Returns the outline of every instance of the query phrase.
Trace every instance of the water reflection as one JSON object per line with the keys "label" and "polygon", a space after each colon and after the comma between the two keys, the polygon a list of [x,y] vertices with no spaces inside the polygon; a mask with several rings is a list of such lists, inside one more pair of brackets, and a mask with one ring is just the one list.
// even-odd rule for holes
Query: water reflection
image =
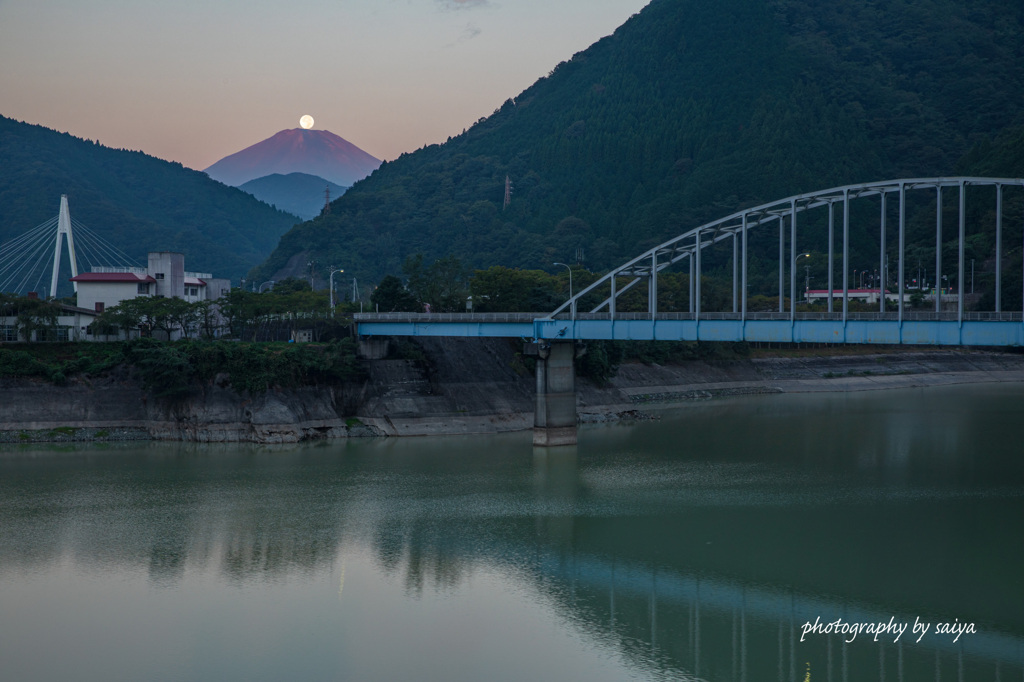
{"label": "water reflection", "polygon": [[[1024,405],[1024,391],[1010,387],[831,396],[779,396],[699,405],[656,423],[587,429],[577,449],[531,450],[528,434],[493,438],[358,442],[287,448],[207,447],[158,444],[68,450],[7,449],[0,458],[0,582],[8,595],[64,565],[72,575],[146,574],[149,586],[186,602],[233,588],[272,590],[300,582],[318,593],[334,594],[343,581],[345,557],[368,556],[374,571],[406,599],[437,610],[434,595],[491,599],[510,591],[542,607],[591,643],[569,657],[616,651],[635,676],[657,679],[765,680],[856,680],[1007,679],[1024,676],[1024,587],[1019,578],[1024,552],[1024,483],[1014,421]],[[817,619],[850,622],[976,622],[979,634],[911,639],[811,635],[801,642],[801,624]],[[471,636],[472,623],[449,624],[452,640]],[[399,615],[382,610],[360,615],[387,624]],[[412,642],[391,640],[387,645],[400,652]],[[0,633],[17,633],[17,623],[6,622]]]}

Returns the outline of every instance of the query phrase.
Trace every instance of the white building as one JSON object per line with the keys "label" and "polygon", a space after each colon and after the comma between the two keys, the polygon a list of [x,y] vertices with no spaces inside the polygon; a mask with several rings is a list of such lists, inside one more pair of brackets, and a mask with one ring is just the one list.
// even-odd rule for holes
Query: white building
{"label": "white building", "polygon": [[[185,272],[183,254],[171,252],[150,252],[146,268],[124,267],[100,267],[71,278],[77,285],[77,306],[62,304],[56,326],[30,332],[30,338],[25,338],[24,330],[20,327],[16,316],[0,316],[0,342],[110,340],[108,335],[94,335],[90,326],[99,314],[123,301],[143,296],[178,297],[190,302],[220,299],[230,291],[230,279],[215,278],[207,273]],[[36,293],[30,293],[28,298],[37,298]]]}
{"label": "white building", "polygon": [[0,316],[0,343],[27,341],[67,341],[92,340],[90,326],[98,314],[92,310],[60,303],[60,311],[56,319],[56,326],[35,330],[30,333],[30,338],[25,338],[24,331],[19,326],[17,317],[13,315],[7,316]]}
{"label": "white building", "polygon": [[101,313],[107,308],[115,306],[123,301],[141,296],[177,297],[192,302],[203,300],[217,300],[230,291],[230,279],[215,278],[209,273],[188,272],[184,270],[184,255],[173,252],[151,252],[148,256],[148,266],[144,268],[121,267],[117,268],[95,268],[90,272],[71,278],[77,285],[78,306]]}

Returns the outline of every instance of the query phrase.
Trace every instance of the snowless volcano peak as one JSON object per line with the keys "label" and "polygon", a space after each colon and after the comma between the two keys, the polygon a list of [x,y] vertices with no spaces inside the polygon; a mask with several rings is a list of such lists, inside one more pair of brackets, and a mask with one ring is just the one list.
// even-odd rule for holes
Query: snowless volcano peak
{"label": "snowless volcano peak", "polygon": [[331,131],[296,128],[281,131],[269,138],[240,151],[225,157],[204,170],[212,178],[230,186],[239,186],[251,180],[274,174],[302,173],[319,176],[339,185],[350,186],[371,173],[380,165],[381,161]]}

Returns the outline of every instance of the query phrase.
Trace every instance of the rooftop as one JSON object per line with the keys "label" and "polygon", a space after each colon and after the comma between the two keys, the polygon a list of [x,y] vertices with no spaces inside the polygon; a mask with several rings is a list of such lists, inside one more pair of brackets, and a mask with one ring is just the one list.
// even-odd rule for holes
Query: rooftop
{"label": "rooftop", "polygon": [[83,273],[71,278],[70,281],[75,282],[96,282],[149,283],[157,281],[153,277],[146,275],[133,272],[91,272],[89,273]]}

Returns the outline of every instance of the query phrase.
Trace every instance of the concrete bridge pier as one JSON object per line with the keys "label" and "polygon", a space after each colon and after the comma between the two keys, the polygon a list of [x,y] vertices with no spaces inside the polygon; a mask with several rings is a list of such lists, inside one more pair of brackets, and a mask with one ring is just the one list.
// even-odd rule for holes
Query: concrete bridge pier
{"label": "concrete bridge pier", "polygon": [[543,447],[573,445],[577,444],[576,403],[574,359],[576,355],[576,344],[572,341],[554,341],[531,344],[528,352],[534,349],[537,355],[536,376],[536,397],[535,420],[533,432],[533,445]]}

